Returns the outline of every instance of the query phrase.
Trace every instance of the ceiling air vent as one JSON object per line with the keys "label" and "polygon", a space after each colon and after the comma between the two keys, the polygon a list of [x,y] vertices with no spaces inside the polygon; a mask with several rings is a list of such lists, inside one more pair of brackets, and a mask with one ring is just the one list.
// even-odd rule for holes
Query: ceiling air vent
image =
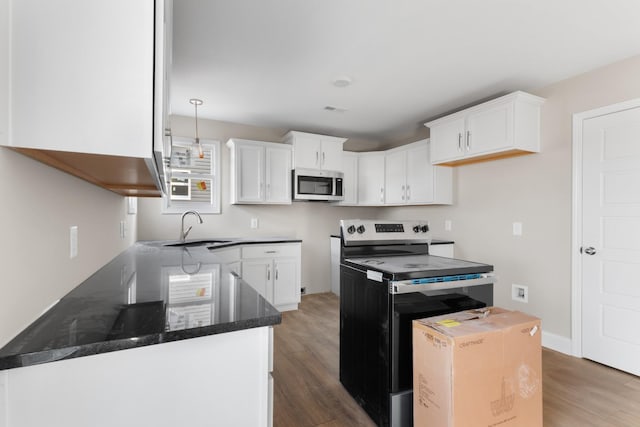
{"label": "ceiling air vent", "polygon": [[345,108],[334,106],[325,106],[323,110],[335,112],[342,113],[347,111],[347,109]]}

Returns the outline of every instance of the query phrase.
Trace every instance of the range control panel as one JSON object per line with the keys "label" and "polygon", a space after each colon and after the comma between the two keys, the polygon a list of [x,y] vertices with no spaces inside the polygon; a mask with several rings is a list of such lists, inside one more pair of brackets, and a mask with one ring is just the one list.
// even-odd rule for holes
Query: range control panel
{"label": "range control panel", "polygon": [[428,221],[424,220],[369,220],[352,219],[340,221],[341,232],[343,237],[343,242],[346,246],[355,245],[359,245],[411,243],[429,243],[431,239],[429,231]]}

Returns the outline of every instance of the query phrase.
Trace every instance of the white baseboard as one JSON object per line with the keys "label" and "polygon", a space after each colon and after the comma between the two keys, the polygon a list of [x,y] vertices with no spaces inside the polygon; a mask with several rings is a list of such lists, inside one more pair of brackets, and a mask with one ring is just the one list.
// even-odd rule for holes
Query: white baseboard
{"label": "white baseboard", "polygon": [[551,333],[543,331],[541,336],[542,342],[542,346],[551,349],[568,355],[572,355],[572,342],[570,338],[565,337]]}

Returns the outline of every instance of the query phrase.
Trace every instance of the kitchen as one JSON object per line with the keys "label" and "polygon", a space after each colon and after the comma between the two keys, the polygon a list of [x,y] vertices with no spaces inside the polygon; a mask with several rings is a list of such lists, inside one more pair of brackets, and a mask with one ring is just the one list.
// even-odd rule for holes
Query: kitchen
{"label": "kitchen", "polygon": [[[303,240],[302,283],[309,294],[329,291],[329,265],[328,236],[337,232],[338,220],[345,218],[428,218],[434,237],[455,240],[456,257],[494,264],[499,276],[494,297],[497,305],[525,311],[543,319],[543,345],[571,355],[571,310],[572,114],[640,97],[640,59],[632,48],[615,50],[609,45],[603,50],[612,52],[600,62],[584,63],[574,72],[549,81],[517,82],[505,85],[511,89],[522,89],[546,99],[541,109],[541,153],[504,160],[454,167],[455,197],[452,206],[406,207],[339,207],[315,203],[297,203],[285,206],[229,205],[225,167],[229,161],[229,151],[221,149],[222,181],[221,215],[204,215],[204,224],[194,226],[190,237],[230,236],[292,236]],[[126,199],[6,149],[0,151],[0,184],[6,205],[1,213],[5,243],[1,248],[6,277],[0,286],[0,346],[7,342],[54,302],[135,241],[153,239],[176,239],[180,225],[179,216],[161,214],[161,199],[139,198],[136,215],[129,214]],[[374,151],[424,138],[429,133],[422,123],[436,115],[482,100],[505,89],[485,82],[482,90],[477,87],[442,100],[444,107],[422,115],[409,131],[410,135],[395,141],[383,142],[349,138],[344,149],[356,151]],[[262,126],[203,118],[200,122],[200,137],[225,142],[231,137],[278,142],[294,125]],[[183,113],[171,119],[175,135],[191,137],[193,133],[192,107],[185,98]],[[511,283],[527,285],[530,293],[527,305],[511,301]],[[69,260],[69,226],[78,225],[79,256]],[[622,2],[631,8],[615,18],[621,20],[618,29],[626,28],[623,18],[638,20],[637,6]],[[512,235],[512,222],[523,223],[523,235],[517,238]],[[202,112],[216,101],[198,93],[187,95],[205,97]],[[632,34],[622,34],[616,43],[639,39]],[[120,237],[120,221],[125,221],[126,237]],[[258,229],[250,228],[251,218],[258,218]],[[1,68],[0,76],[6,87],[6,68]],[[0,117],[4,121],[8,105],[4,102]],[[446,220],[451,221],[451,231],[444,230]],[[582,54],[575,53],[572,62],[578,62]],[[6,45],[3,40],[1,54],[6,57]],[[536,62],[550,62],[533,54]],[[353,89],[357,88],[359,76],[354,76]],[[615,9],[608,2],[605,10]],[[340,18],[350,22],[347,14]]]}

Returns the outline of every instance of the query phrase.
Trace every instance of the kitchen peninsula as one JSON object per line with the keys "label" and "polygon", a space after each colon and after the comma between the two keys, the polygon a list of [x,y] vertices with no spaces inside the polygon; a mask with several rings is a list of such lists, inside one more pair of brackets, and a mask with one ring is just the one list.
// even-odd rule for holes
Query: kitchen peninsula
{"label": "kitchen peninsula", "polygon": [[299,244],[300,240],[275,238],[255,240],[230,239],[213,245],[190,242],[185,246],[167,246],[167,242],[139,242],[119,255],[60,300],[0,351],[0,427],[17,427],[38,425],[61,426],[84,426],[143,425],[166,426],[180,425],[201,426],[207,425],[268,426],[272,417],[272,326],[281,322],[281,314],[263,296],[231,270],[225,257],[216,253],[231,248]]}

